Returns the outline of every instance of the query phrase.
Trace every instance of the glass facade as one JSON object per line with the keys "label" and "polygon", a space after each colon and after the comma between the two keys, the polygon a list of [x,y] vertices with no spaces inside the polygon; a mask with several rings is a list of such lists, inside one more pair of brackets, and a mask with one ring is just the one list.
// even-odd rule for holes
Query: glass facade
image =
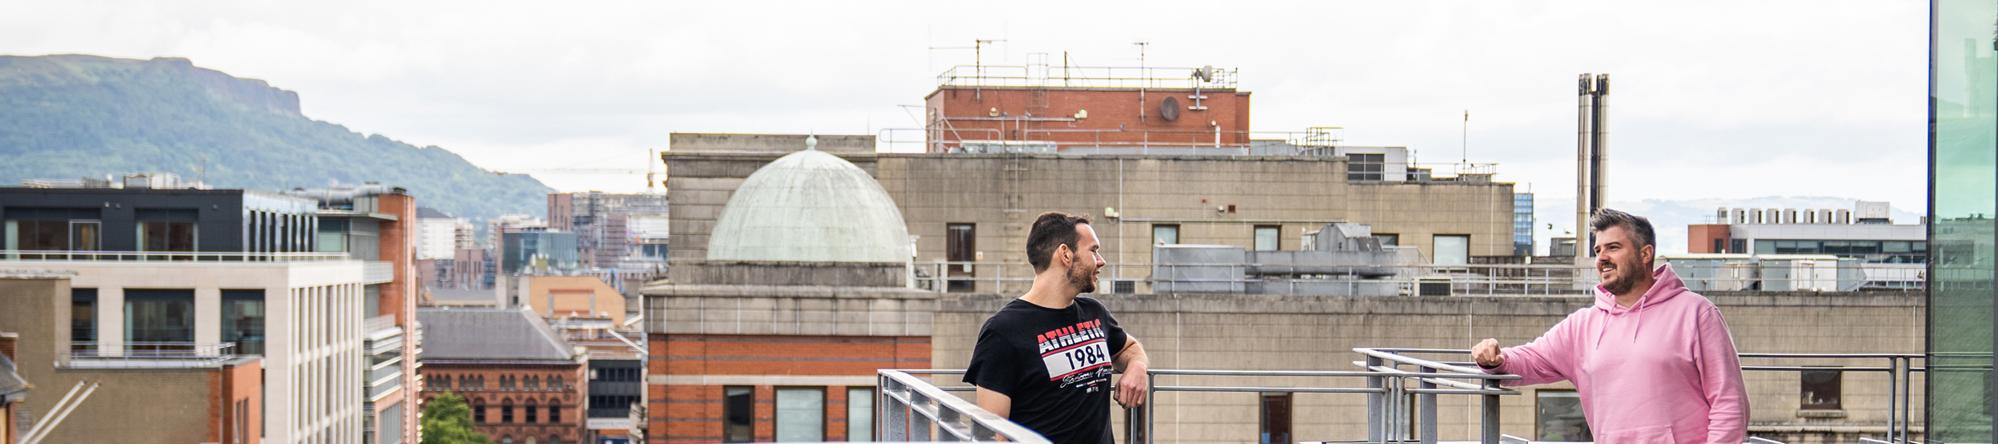
{"label": "glass facade", "polygon": [[1994,208],[1998,202],[1998,115],[1998,46],[1994,46],[1994,25],[1998,25],[1998,0],[1935,0],[1931,2],[1930,125],[1930,284],[1928,308],[1927,442],[1998,442],[1992,428],[1992,353],[1994,349],[1994,285]]}

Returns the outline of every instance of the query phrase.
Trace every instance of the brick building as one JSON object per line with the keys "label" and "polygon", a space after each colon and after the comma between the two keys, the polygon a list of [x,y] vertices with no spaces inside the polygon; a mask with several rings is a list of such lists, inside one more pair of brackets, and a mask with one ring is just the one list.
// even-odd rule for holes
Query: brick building
{"label": "brick building", "polygon": [[649,435],[650,442],[865,441],[872,437],[875,371],[885,368],[929,368],[930,330],[935,294],[906,287],[910,241],[893,200],[859,167],[826,152],[809,148],[777,159],[750,175],[720,212],[702,258],[677,261],[670,267],[670,281],[643,289],[647,306]]}
{"label": "brick building", "polygon": [[445,392],[455,392],[464,397],[471,408],[476,429],[497,443],[530,444],[581,443],[585,438],[585,389],[587,358],[536,315],[523,309],[487,308],[423,308],[417,313],[426,333],[420,377],[424,380],[423,397],[427,400]]}
{"label": "brick building", "polygon": [[1076,67],[1039,65],[1035,66],[959,66],[940,75],[938,88],[925,97],[927,153],[997,147],[1027,147],[1065,149],[1072,147],[1187,147],[1234,148],[1250,143],[1250,92],[1237,90],[1236,73],[1233,69],[1143,67]]}

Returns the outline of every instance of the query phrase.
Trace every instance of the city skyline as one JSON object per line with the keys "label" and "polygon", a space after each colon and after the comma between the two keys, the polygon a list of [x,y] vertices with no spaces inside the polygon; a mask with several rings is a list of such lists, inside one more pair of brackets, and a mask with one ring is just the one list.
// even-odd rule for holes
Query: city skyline
{"label": "city skyline", "polygon": [[1898,3],[1809,3],[1606,5],[1541,2],[1459,5],[1429,4],[1251,5],[1200,21],[1182,18],[1195,4],[1133,11],[1107,6],[1064,6],[1099,20],[1084,28],[1044,13],[1052,4],[992,11],[912,4],[863,10],[821,5],[792,6],[801,13],[762,17],[763,5],[620,5],[564,10],[458,4],[267,5],[226,3],[173,8],[150,4],[73,4],[0,2],[0,54],[84,53],[135,58],[171,56],[301,93],[305,115],[420,145],[441,145],[488,169],[532,174],[559,190],[642,191],[642,174],[577,174],[563,169],[645,170],[672,131],[855,134],[921,126],[916,105],[948,66],[972,63],[972,40],[995,39],[980,52],[986,65],[1021,64],[1028,53],[1042,52],[1058,65],[1065,50],[1074,65],[1139,65],[1137,40],[1147,42],[1145,65],[1239,67],[1244,88],[1258,96],[1251,127],[1258,132],[1300,131],[1313,125],[1340,125],[1351,144],[1408,145],[1421,163],[1455,162],[1462,156],[1464,113],[1469,110],[1468,158],[1474,162],[1500,162],[1499,179],[1517,182],[1543,202],[1572,198],[1574,130],[1573,75],[1605,71],[1617,79],[1611,106],[1611,200],[1826,196],[1891,202],[1910,210],[1927,200],[1922,179],[1925,111],[1926,59],[1926,5]]}

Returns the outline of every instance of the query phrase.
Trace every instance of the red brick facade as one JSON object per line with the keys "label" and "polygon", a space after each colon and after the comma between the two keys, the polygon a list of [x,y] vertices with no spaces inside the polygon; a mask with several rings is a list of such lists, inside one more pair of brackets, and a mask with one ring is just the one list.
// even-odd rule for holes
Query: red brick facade
{"label": "red brick facade", "polygon": [[[1740,251],[1729,251],[1729,226],[1724,224],[1694,224],[1688,226],[1688,238],[1687,253],[1747,253]],[[1717,250],[1715,243],[1718,240],[1721,244]]]}
{"label": "red brick facade", "polygon": [[[653,334],[648,339],[651,357],[647,374],[654,378],[678,376],[777,377],[845,377],[872,377],[880,369],[930,367],[931,346],[929,337],[775,336],[735,335]],[[713,442],[724,440],[724,392],[729,385],[670,384],[654,382],[647,385],[649,402],[648,439],[654,443]],[[761,443],[775,440],[775,393],[778,388],[806,387],[825,390],[825,440],[840,441],[847,439],[847,391],[850,385],[748,384],[753,390],[753,440]]]}
{"label": "red brick facade", "polygon": [[262,360],[252,360],[242,364],[226,366],[210,374],[209,393],[215,394],[207,400],[209,423],[216,425],[210,428],[208,439],[212,442],[258,444],[262,435]]}
{"label": "red brick facade", "polygon": [[423,397],[426,401],[446,391],[458,393],[474,409],[473,420],[478,430],[499,444],[511,437],[513,443],[582,443],[585,437],[587,373],[582,363],[568,365],[450,364],[426,363],[420,370],[425,383]]}
{"label": "red brick facade", "polygon": [[[1194,89],[1176,89],[1072,88],[977,88],[952,86],[939,88],[926,98],[928,133],[954,148],[959,140],[1053,141],[1064,147],[1071,145],[1134,146],[1213,146],[1217,144],[1238,146],[1250,142],[1250,92],[1229,89],[1201,90],[1203,110],[1192,110]],[[1178,115],[1171,121],[1163,117],[1160,108],[1168,97],[1177,102]],[[1075,118],[1085,110],[1087,117]]]}

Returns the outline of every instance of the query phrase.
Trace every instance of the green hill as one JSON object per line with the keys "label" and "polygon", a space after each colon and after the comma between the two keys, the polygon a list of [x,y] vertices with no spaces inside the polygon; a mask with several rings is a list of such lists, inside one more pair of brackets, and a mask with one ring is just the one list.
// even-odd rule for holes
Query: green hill
{"label": "green hill", "polygon": [[172,172],[187,178],[201,178],[213,187],[276,191],[294,188],[373,182],[406,187],[420,204],[476,220],[514,212],[542,216],[549,188],[528,176],[494,174],[474,166],[459,156],[436,146],[417,147],[378,135],[364,135],[337,124],[313,120],[300,113],[298,94],[251,79],[240,79],[218,71],[195,67],[188,59],[166,58],[136,60],[77,55],[0,56],[0,160],[0,185],[15,185],[26,179],[70,179],[142,172]]}

